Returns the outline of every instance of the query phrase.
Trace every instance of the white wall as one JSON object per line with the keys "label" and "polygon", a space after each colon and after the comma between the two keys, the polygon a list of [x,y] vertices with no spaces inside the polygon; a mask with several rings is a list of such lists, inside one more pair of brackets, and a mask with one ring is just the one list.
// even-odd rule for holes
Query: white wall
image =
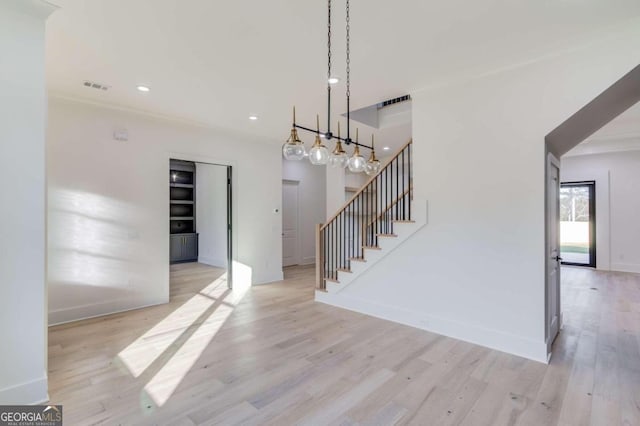
{"label": "white wall", "polygon": [[[278,146],[222,132],[164,121],[137,114],[54,98],[49,105],[50,123],[47,136],[48,152],[49,216],[49,321],[56,323],[149,305],[168,302],[169,296],[169,189],[167,178],[170,158],[233,165],[234,206],[234,278],[239,279],[241,264],[251,269],[252,283],[263,283],[281,279],[281,216],[273,211],[281,204],[281,176],[280,151]],[[129,141],[114,141],[113,131],[127,128]]]}
{"label": "white wall", "polygon": [[0,352],[0,404],[25,404],[47,401],[47,361],[45,261],[45,145],[46,99],[44,68],[44,36],[45,20],[52,8],[39,2],[7,0],[0,2],[0,133],[0,225],[0,341],[2,345]]}
{"label": "white wall", "polygon": [[346,174],[345,169],[328,167],[326,169],[326,214],[322,221],[324,223],[336,213],[345,203],[345,198]]}
{"label": "white wall", "polygon": [[299,231],[301,254],[301,264],[311,264],[315,262],[315,229],[317,224],[325,222],[326,200],[326,178],[325,174],[326,166],[315,166],[305,159],[301,161],[290,161],[282,159],[282,180],[299,181],[299,221],[300,227]]}
{"label": "white wall", "polygon": [[356,188],[360,189],[371,177],[364,173],[353,173],[346,169],[345,170],[345,187]]}
{"label": "white wall", "polygon": [[227,267],[227,175],[227,168],[219,165],[196,163],[196,230],[199,236],[198,262],[221,268]]}
{"label": "white wall", "polygon": [[545,135],[637,65],[640,54],[640,23],[636,20],[594,42],[563,54],[462,82],[413,93],[414,181],[416,199],[427,199],[429,204],[428,225],[343,291],[343,295],[411,316],[427,329],[540,361],[546,361],[545,308]]}
{"label": "white wall", "polygon": [[355,193],[351,191],[346,191],[347,186],[350,189],[356,188],[359,189],[368,181],[370,177],[364,173],[352,173],[347,169],[326,167],[326,218],[327,220],[333,217]]}
{"label": "white wall", "polygon": [[640,222],[637,215],[640,210],[640,151],[631,151],[602,154],[562,157],[561,180],[566,182],[588,180],[596,180],[596,257],[598,269],[640,273]]}

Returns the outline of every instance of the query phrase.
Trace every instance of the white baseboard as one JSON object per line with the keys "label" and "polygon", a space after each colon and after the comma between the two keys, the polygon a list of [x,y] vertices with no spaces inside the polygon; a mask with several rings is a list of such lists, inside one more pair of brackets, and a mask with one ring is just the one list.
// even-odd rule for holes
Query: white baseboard
{"label": "white baseboard", "polygon": [[48,401],[48,380],[46,374],[43,377],[29,382],[19,384],[6,388],[0,390],[0,405],[27,405],[40,404]]}
{"label": "white baseboard", "polygon": [[134,310],[167,303],[170,300],[146,301],[133,301],[129,299],[116,299],[108,301],[71,307],[67,308],[49,311],[48,320],[49,326],[57,325],[92,318],[118,313]]}
{"label": "white baseboard", "polygon": [[[162,304],[168,303],[169,299],[156,301],[144,300],[133,300],[124,298],[122,299],[117,299],[90,304],[76,306],[55,310],[49,310],[48,323],[51,326],[118,313],[139,309]],[[257,285],[266,284],[283,280],[283,273],[281,271],[262,276],[257,276],[253,277],[253,285]]]}
{"label": "white baseboard", "polygon": [[212,257],[203,256],[199,256],[198,259],[198,263],[200,263],[219,268],[226,269],[226,265],[227,263],[226,259],[219,259]]}
{"label": "white baseboard", "polygon": [[640,264],[634,264],[616,263],[612,263],[611,266],[611,270],[613,271],[624,272],[636,273],[640,273]]}
{"label": "white baseboard", "polygon": [[316,258],[315,260],[315,256],[312,256],[308,257],[303,257],[299,265],[302,266],[308,265],[315,264]]}
{"label": "white baseboard", "polygon": [[334,294],[317,291],[315,300],[327,304],[410,326],[490,348],[526,358],[543,363],[548,363],[547,348],[545,341],[535,341],[499,331],[461,323],[412,311],[360,299],[351,298],[340,293]]}
{"label": "white baseboard", "polygon": [[284,275],[282,271],[278,272],[280,273],[269,274],[271,275],[263,277],[258,277],[253,281],[252,285],[260,285],[269,284],[275,282],[281,281],[284,279]]}

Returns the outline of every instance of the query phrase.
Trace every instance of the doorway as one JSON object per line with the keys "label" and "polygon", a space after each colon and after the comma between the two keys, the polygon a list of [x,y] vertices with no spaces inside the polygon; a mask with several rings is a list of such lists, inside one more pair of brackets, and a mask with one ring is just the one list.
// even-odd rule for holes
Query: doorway
{"label": "doorway", "polygon": [[547,225],[546,286],[546,304],[545,308],[546,314],[546,336],[547,352],[551,354],[551,347],[560,330],[562,321],[561,312],[561,299],[560,284],[561,284],[559,223],[560,211],[560,162],[550,153],[548,154],[546,184]]}
{"label": "doorway", "polygon": [[[560,181],[555,185],[550,184],[552,177],[559,169],[560,164],[558,159],[591,136],[640,100],[640,65],[634,68],[611,86],[545,136],[545,150],[548,154],[546,168],[546,212],[545,219],[546,231],[545,258],[546,274],[545,297],[546,344],[549,356],[551,355],[551,345],[556,337],[558,328],[562,326],[562,314],[560,300],[560,252],[554,257],[554,250],[560,250]],[[589,262],[592,266],[596,266],[595,251],[595,207],[589,217],[591,223],[589,241]],[[590,199],[592,206],[595,206],[595,184]],[[601,238],[601,244],[608,248],[608,242]],[[598,185],[603,185],[604,181],[600,180]]]}
{"label": "doorway", "polygon": [[300,231],[299,227],[300,222],[299,217],[299,181],[283,180],[282,207],[282,216],[283,220],[282,227],[282,239],[283,267],[297,265],[301,263],[300,256]]}
{"label": "doorway", "polygon": [[232,166],[171,159],[169,170],[169,253],[172,270],[188,270],[190,265],[202,269],[214,269],[225,275],[228,287],[232,289],[232,261],[233,257],[232,246]]}
{"label": "doorway", "polygon": [[596,267],[596,230],[595,181],[586,182],[563,182],[560,186],[560,251],[563,265]]}

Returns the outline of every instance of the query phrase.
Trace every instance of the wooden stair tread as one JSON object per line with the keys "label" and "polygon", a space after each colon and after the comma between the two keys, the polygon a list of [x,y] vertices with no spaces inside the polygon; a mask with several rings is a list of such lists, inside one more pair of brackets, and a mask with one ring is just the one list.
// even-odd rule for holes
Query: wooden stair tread
{"label": "wooden stair tread", "polygon": [[338,283],[340,282],[336,279],[335,279],[328,277],[324,277],[325,280],[328,281],[336,283]]}
{"label": "wooden stair tread", "polygon": [[361,257],[352,257],[348,260],[352,261],[365,262],[366,262],[366,259],[365,259]]}
{"label": "wooden stair tread", "polygon": [[376,246],[362,246],[363,249],[376,250],[381,250],[381,248]]}
{"label": "wooden stair tread", "polygon": [[378,237],[384,237],[395,238],[399,235],[395,234],[388,234],[380,233],[375,235]]}
{"label": "wooden stair tread", "polygon": [[349,273],[353,273],[352,272],[350,269],[346,268],[338,268],[337,271]]}
{"label": "wooden stair tread", "polygon": [[415,221],[413,220],[394,220],[391,222],[398,223],[415,223]]}

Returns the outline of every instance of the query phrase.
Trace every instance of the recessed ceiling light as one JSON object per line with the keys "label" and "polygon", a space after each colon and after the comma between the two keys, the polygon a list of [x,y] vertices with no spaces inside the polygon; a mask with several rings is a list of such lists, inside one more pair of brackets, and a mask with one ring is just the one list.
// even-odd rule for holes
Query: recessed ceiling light
{"label": "recessed ceiling light", "polygon": [[388,150],[391,148],[389,146],[385,146],[384,148],[383,146],[383,150],[387,151]]}
{"label": "recessed ceiling light", "polygon": [[138,87],[137,85],[137,90],[141,92],[149,92],[150,90],[150,88],[146,86],[140,85]]}
{"label": "recessed ceiling light", "polygon": [[331,84],[336,84],[341,80],[337,77],[331,77],[328,79],[328,83]]}
{"label": "recessed ceiling light", "polygon": [[250,120],[254,121],[258,119],[259,118],[255,115],[250,115],[249,118]]}

